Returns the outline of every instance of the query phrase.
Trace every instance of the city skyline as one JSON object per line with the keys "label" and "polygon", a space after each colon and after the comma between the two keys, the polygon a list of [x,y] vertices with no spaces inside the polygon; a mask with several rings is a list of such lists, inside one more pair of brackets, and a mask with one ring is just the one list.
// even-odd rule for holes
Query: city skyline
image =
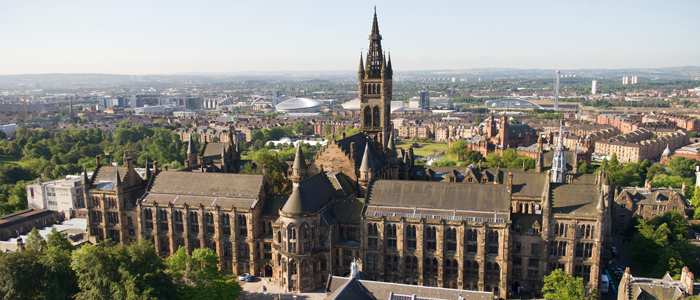
{"label": "city skyline", "polygon": [[424,70],[490,68],[547,69],[634,68],[700,66],[700,56],[694,51],[700,44],[692,35],[700,23],[693,15],[700,6],[699,2],[683,1],[665,2],[662,7],[653,2],[608,2],[594,1],[565,3],[542,1],[524,3],[512,1],[493,3],[470,2],[426,5],[420,2],[389,3],[364,1],[349,3],[308,2],[301,4],[280,2],[272,4],[250,3],[241,4],[211,1],[204,4],[183,2],[122,2],[118,4],[85,2],[57,3],[5,3],[0,5],[0,37],[6,45],[0,52],[0,74],[72,73],[145,74],[215,73],[258,71],[347,71],[356,69],[361,47],[366,51],[367,33],[375,4],[382,34],[387,36],[383,43],[387,53],[393,48],[392,59],[395,70]]}

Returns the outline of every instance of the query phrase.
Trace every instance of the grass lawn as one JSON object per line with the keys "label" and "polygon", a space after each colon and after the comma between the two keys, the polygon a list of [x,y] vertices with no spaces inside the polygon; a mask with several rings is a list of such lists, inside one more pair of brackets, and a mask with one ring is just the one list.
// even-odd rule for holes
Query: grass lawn
{"label": "grass lawn", "polygon": [[22,164],[19,162],[20,158],[18,158],[10,156],[0,155],[0,165],[2,164],[11,163],[18,164]]}
{"label": "grass lawn", "polygon": [[419,149],[425,149],[442,150],[446,151],[448,147],[447,143],[432,143],[420,142],[409,140],[403,140],[395,142],[396,147],[407,149],[408,148],[414,143],[418,143],[419,147],[414,149],[414,150]]}
{"label": "grass lawn", "polygon": [[435,151],[429,150],[414,150],[414,154],[417,154],[423,156],[423,157],[432,156],[436,154]]}

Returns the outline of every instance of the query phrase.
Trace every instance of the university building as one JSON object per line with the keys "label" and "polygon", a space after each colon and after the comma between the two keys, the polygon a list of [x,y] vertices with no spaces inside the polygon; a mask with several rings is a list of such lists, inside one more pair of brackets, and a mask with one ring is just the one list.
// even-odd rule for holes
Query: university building
{"label": "university building", "polygon": [[[365,275],[376,281],[491,292],[503,299],[512,291],[540,292],[545,275],[557,268],[583,278],[587,291],[597,290],[603,260],[610,241],[610,209],[612,188],[605,172],[598,175],[576,174],[576,159],[568,158],[561,139],[546,159],[539,142],[536,169],[482,168],[474,165],[446,170],[431,170],[415,165],[412,150],[396,149],[391,132],[390,110],[392,75],[391,59],[384,55],[375,12],[367,57],[359,59],[358,86],[361,109],[361,134],[333,138],[314,158],[306,159],[299,147],[287,177],[293,188],[291,195],[275,194],[264,167],[261,175],[239,174],[241,164],[234,138],[224,142],[207,142],[199,155],[190,146],[186,169],[178,171],[159,170],[156,164],[142,179],[134,170],[130,157],[125,157],[125,167],[99,166],[92,176],[84,176],[85,198],[88,211],[88,229],[93,242],[108,239],[126,243],[149,238],[162,256],[171,255],[183,246],[189,254],[195,249],[210,248],[218,254],[222,269],[265,276],[291,291],[309,291],[325,287],[330,276],[347,276],[354,260]],[[529,140],[528,133],[511,135],[506,126],[501,133],[500,138]]]}

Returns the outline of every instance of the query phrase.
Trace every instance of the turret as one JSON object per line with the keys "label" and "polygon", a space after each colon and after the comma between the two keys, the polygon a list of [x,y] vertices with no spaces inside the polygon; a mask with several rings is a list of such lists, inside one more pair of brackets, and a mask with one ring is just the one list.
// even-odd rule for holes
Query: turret
{"label": "turret", "polygon": [[116,167],[116,176],[115,185],[117,186],[121,186],[122,184],[121,178],[118,167]]}
{"label": "turret", "polygon": [[372,163],[369,156],[369,143],[366,143],[366,145],[361,164],[359,171],[360,175],[358,181],[358,186],[361,197],[365,197],[367,189],[372,179]]}
{"label": "turret", "polygon": [[91,186],[90,182],[86,168],[85,164],[84,163],[83,170],[83,186],[86,190],[90,188]]}
{"label": "turret", "polygon": [[152,175],[151,176],[151,171],[148,164],[148,160],[146,157],[145,166],[146,171],[144,180],[147,181],[149,181],[151,179]]}
{"label": "turret", "polygon": [[196,165],[197,165],[197,154],[194,145],[192,137],[192,134],[190,134],[189,138],[187,154],[187,163],[186,167],[190,168]]}
{"label": "turret", "polygon": [[306,179],[308,174],[308,167],[302,149],[302,141],[299,140],[296,153],[294,161],[292,168],[292,174],[290,178],[291,182],[296,184]]}
{"label": "turret", "polygon": [[362,80],[364,78],[365,74],[364,65],[362,55],[362,51],[360,54],[360,59],[358,73],[358,80]]}

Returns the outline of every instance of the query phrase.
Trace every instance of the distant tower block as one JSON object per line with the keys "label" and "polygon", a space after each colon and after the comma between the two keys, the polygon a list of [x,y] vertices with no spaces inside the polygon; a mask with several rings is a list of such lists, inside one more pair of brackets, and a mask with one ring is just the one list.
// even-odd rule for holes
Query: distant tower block
{"label": "distant tower block", "polygon": [[638,78],[637,76],[633,76],[631,79],[631,84],[637,84],[638,82]]}
{"label": "distant tower block", "polygon": [[628,85],[629,83],[629,77],[626,76],[622,78],[622,84],[624,85]]}
{"label": "distant tower block", "polygon": [[594,95],[597,93],[597,80],[593,80],[592,83],[591,94]]}
{"label": "distant tower block", "polygon": [[554,109],[556,110],[558,109],[559,91],[560,72],[558,69],[556,72],[556,77],[555,92],[555,96]]}

